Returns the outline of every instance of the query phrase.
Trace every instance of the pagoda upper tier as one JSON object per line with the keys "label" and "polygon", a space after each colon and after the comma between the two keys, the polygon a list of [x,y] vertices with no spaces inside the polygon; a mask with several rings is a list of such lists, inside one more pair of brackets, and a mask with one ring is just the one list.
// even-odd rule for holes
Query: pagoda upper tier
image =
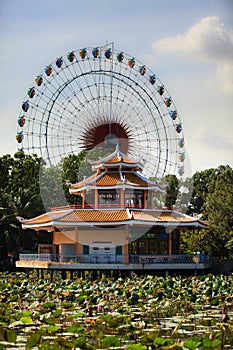
{"label": "pagoda upper tier", "polygon": [[164,187],[157,182],[151,181],[143,176],[140,172],[143,170],[143,166],[142,162],[131,159],[120,151],[118,145],[114,152],[104,158],[91,162],[92,166],[92,170],[96,170],[96,173],[89,177],[82,180],[82,181],[75,184],[71,184],[69,190],[70,194],[81,194],[82,191],[94,189],[100,190],[109,189],[134,189],[149,190],[158,193],[165,193]]}
{"label": "pagoda upper tier", "polygon": [[103,158],[93,162],[91,162],[92,168],[95,172],[94,174],[78,183],[70,185],[69,190],[70,194],[81,195],[82,197],[82,207],[108,208],[124,208],[129,207],[145,209],[146,208],[151,208],[153,200],[152,197],[156,195],[164,194],[165,192],[164,186],[162,186],[157,182],[150,181],[142,175],[143,166],[142,162],[131,159],[120,151],[118,145],[114,152]]}

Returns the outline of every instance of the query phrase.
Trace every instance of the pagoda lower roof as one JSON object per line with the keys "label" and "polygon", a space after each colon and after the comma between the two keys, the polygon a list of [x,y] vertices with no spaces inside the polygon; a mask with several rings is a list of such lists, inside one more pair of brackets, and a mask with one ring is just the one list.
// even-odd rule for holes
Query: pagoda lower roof
{"label": "pagoda lower roof", "polygon": [[48,212],[31,219],[20,219],[23,229],[29,228],[37,230],[46,230],[51,231],[56,227],[64,227],[71,226],[75,227],[80,226],[98,226],[127,225],[169,226],[190,227],[194,228],[199,227],[207,227],[207,224],[197,219],[175,210],[154,209],[150,210],[146,209],[142,210],[128,209],[98,209],[92,208],[94,209],[66,209]]}

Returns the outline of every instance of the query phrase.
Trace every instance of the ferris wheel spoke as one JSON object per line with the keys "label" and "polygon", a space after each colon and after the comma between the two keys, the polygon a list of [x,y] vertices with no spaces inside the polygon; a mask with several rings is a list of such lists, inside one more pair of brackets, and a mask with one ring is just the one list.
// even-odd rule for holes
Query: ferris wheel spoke
{"label": "ferris wheel spoke", "polygon": [[[93,76],[93,71],[91,66],[89,67],[89,71],[90,73],[88,75],[84,74],[84,71],[81,66],[81,63],[84,64],[88,61],[90,64],[89,59],[88,57],[87,59],[82,61],[83,62],[77,61],[79,66],[79,68],[83,75],[84,79],[85,86],[89,89],[89,93],[92,98],[94,99],[94,97],[92,93],[92,90],[90,88],[89,84],[90,84],[87,79],[87,77],[91,76],[92,78]],[[85,95],[86,100],[87,99],[87,95]],[[95,85],[95,80],[94,83]]]}
{"label": "ferris wheel spoke", "polygon": [[[57,103],[58,102],[58,98],[64,98],[64,101],[68,99],[70,104],[75,108],[77,108],[76,103],[71,100],[70,97],[71,96],[77,100],[77,102],[85,107],[85,105],[80,98],[78,93],[82,92],[81,93],[82,96],[83,94],[83,101],[86,101],[87,98],[83,91],[82,87],[78,84],[78,80],[76,75],[74,74],[76,73],[70,73],[70,78],[69,78],[68,78],[66,73],[64,73],[66,77],[68,79],[68,83],[63,77],[61,80],[62,83],[59,85],[60,89],[56,89],[55,93],[53,96],[53,101]],[[75,84],[77,89],[74,89],[72,82],[73,83]],[[67,94],[67,88],[70,93],[71,94]],[[65,72],[66,66],[63,70],[63,72]],[[59,75],[57,71],[57,76]],[[71,72],[71,69],[68,70]]]}

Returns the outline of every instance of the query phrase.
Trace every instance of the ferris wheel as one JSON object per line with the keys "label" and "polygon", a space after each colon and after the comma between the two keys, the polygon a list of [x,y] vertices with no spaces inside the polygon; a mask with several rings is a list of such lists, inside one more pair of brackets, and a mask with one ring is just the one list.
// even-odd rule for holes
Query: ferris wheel
{"label": "ferris wheel", "polygon": [[58,57],[43,70],[35,79],[22,103],[18,119],[18,127],[16,138],[18,145],[18,149],[30,154],[35,153],[42,157],[50,166],[58,163],[61,159],[69,154],[77,154],[82,150],[90,150],[99,145],[108,143],[117,144],[122,152],[133,158],[144,162],[144,175],[148,177],[152,176],[160,178],[167,174],[176,174],[182,175],[184,171],[184,139],[181,121],[175,105],[168,91],[158,77],[145,65],[130,55],[115,49],[113,43],[102,47],[88,48],[72,51],[66,55]]}

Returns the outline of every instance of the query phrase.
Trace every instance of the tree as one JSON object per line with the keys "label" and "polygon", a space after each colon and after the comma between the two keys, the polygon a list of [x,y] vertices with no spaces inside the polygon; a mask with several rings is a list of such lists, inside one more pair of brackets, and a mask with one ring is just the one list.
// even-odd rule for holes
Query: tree
{"label": "tree", "polygon": [[[25,231],[22,231],[21,224],[16,218],[18,216],[25,218],[29,218],[41,214],[44,210],[40,195],[39,186],[39,172],[41,164],[43,164],[42,160],[35,155],[30,156],[18,151],[13,157],[6,155],[0,158],[0,179],[1,177],[0,191],[1,195],[0,200],[0,225],[1,239],[0,239],[3,251],[10,250],[18,254],[21,236],[25,235]],[[34,244],[34,232],[29,238],[33,247]]]}
{"label": "tree", "polygon": [[82,180],[80,177],[80,170],[84,163],[86,155],[87,155],[87,151],[82,151],[77,155],[71,154],[64,158],[62,160],[60,164],[62,169],[62,175],[63,189],[66,199],[69,204],[81,204],[82,202],[81,196],[75,195],[71,195],[69,192],[69,184],[73,184],[78,182]]}
{"label": "tree", "polygon": [[40,173],[40,192],[43,204],[46,211],[50,211],[53,207],[63,206],[67,206],[67,201],[64,192],[62,177],[62,168],[60,164],[59,164],[48,167],[42,167]]}
{"label": "tree", "polygon": [[216,177],[215,169],[211,168],[200,172],[196,172],[193,176],[192,178],[193,184],[193,190],[192,197],[190,201],[189,209],[188,213],[191,215],[198,214],[203,214],[204,212],[206,200],[209,190],[209,185],[212,180],[213,182]]}
{"label": "tree", "polygon": [[167,183],[166,195],[165,204],[166,207],[170,207],[175,205],[178,196],[179,188],[179,181],[175,175],[166,175],[163,179],[163,181],[161,182]]}
{"label": "tree", "polygon": [[182,231],[181,234],[181,251],[184,253],[192,254],[198,252],[204,252],[207,254],[212,254],[211,244],[212,242],[212,238],[209,229],[194,229],[196,230],[188,231]]}
{"label": "tree", "polygon": [[[8,185],[9,178],[9,174],[13,164],[13,158],[9,155],[5,155],[1,157],[0,158],[0,208],[3,208],[5,205],[4,201],[4,197],[5,191]],[[7,243],[4,226],[2,222],[2,219],[3,215],[0,209],[0,261],[5,260],[7,256]]]}
{"label": "tree", "polygon": [[108,155],[110,150],[100,147],[95,148],[88,151],[82,151],[77,155],[72,154],[68,156],[63,158],[60,163],[61,169],[62,169],[62,173],[63,191],[65,195],[66,199],[69,204],[81,204],[82,200],[80,195],[71,195],[69,192],[69,184],[73,184],[82,181],[86,177],[92,176],[93,172],[91,162],[95,161]]}
{"label": "tree", "polygon": [[[179,190],[179,181],[175,175],[172,175],[168,174],[170,175],[165,175],[159,183],[166,186],[165,190],[166,192],[167,193],[157,196],[154,200],[154,205],[157,206],[161,206],[170,207],[175,206]],[[157,179],[152,177],[149,179],[152,181],[157,181]]]}
{"label": "tree", "polygon": [[[181,238],[182,250],[187,252],[204,251],[215,256],[223,256],[227,257],[233,254],[233,189],[232,185],[233,181],[233,169],[229,166],[220,166],[216,169],[210,169],[194,175],[195,180],[194,191],[194,195],[192,199],[192,203],[195,203],[195,208],[194,213],[199,213],[201,218],[206,220],[209,224],[208,229],[195,230],[191,233],[182,233]],[[202,213],[200,210],[202,207]]]}
{"label": "tree", "polygon": [[179,182],[179,192],[178,197],[176,203],[176,207],[180,209],[183,213],[187,213],[189,216],[191,213],[190,208],[191,204],[191,200],[193,192],[193,178],[191,177],[186,177],[188,178],[180,179]]}
{"label": "tree", "polygon": [[206,199],[205,212],[208,219],[210,225],[209,228],[212,239],[212,244],[211,242],[212,250],[214,255],[228,256],[233,254],[233,243],[232,241],[233,231],[233,170],[229,165],[218,167],[215,172],[215,178],[213,178],[209,185],[209,191]]}
{"label": "tree", "polygon": [[11,194],[5,193],[2,199],[2,204],[4,205],[1,209],[2,216],[0,221],[1,223],[1,229],[3,229],[7,246],[9,251],[14,252],[17,256],[20,249],[20,245],[26,236],[29,241],[32,248],[32,251],[37,241],[37,237],[34,232],[30,234],[22,229],[18,218],[25,217],[29,218],[35,216],[35,208],[38,208],[38,204],[41,205],[40,201],[40,197],[38,193],[34,192],[30,189],[23,188],[19,188],[16,194],[10,193]]}

